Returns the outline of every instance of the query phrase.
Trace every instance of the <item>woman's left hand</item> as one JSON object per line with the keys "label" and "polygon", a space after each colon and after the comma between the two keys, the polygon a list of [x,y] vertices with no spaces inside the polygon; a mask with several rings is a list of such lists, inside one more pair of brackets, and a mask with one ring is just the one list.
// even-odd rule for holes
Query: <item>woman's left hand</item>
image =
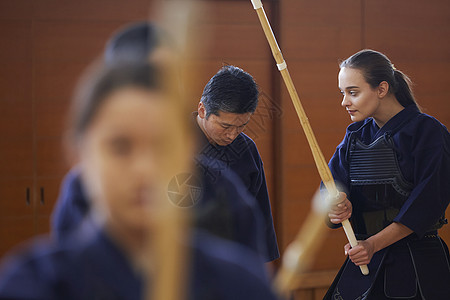
{"label": "woman's left hand", "polygon": [[374,252],[374,247],[373,243],[369,240],[360,240],[359,242],[358,240],[358,245],[352,248],[351,247],[349,243],[344,246],[345,254],[349,256],[350,260],[357,266],[369,264],[372,258],[375,251]]}

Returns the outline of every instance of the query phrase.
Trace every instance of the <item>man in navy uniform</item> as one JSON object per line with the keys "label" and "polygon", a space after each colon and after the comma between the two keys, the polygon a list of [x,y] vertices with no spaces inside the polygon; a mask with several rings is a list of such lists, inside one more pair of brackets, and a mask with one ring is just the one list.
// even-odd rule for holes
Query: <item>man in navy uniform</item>
{"label": "man in navy uniform", "polygon": [[[228,169],[232,170],[242,181],[249,192],[256,200],[264,218],[264,226],[263,231],[268,253],[267,261],[272,261],[278,258],[279,254],[270,205],[262,159],[253,140],[243,132],[257,106],[259,92],[256,84],[251,75],[236,66],[223,66],[210,80],[205,87],[200,101],[198,105],[198,111],[194,115],[199,129],[204,134],[199,134],[201,149],[198,156],[211,161],[216,160],[221,162]],[[208,169],[204,169],[204,174],[214,177],[220,175],[220,170],[214,174]]]}

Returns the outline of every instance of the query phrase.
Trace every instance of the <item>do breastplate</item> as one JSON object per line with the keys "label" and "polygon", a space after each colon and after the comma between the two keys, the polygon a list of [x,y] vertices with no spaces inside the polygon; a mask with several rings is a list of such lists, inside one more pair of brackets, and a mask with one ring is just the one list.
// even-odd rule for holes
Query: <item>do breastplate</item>
{"label": "do breastplate", "polygon": [[413,185],[405,180],[401,172],[393,146],[392,138],[385,134],[369,145],[365,144],[355,137],[351,138],[349,151],[350,173],[350,180],[352,185],[367,185],[390,184],[400,194],[404,196],[408,196],[412,189]]}
{"label": "do breastplate", "polygon": [[354,223],[356,233],[372,235],[378,232],[390,224],[398,213],[400,208],[405,202],[413,188],[412,184],[405,180],[401,172],[398,162],[392,139],[387,133],[368,145],[362,142],[356,135],[351,135],[349,143],[349,148],[347,152],[349,164],[350,189],[350,198],[353,204],[354,212],[352,219]]}

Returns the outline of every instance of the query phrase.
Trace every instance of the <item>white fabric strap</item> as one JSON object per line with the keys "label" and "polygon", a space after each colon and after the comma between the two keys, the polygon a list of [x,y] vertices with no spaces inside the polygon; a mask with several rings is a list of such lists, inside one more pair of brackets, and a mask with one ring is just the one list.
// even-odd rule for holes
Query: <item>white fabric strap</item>
{"label": "white fabric strap", "polygon": [[287,66],[286,61],[281,62],[283,63],[277,64],[277,66],[279,71],[281,71],[287,68]]}
{"label": "white fabric strap", "polygon": [[262,0],[251,0],[252,3],[255,10],[256,10],[263,7],[263,5],[261,1]]}

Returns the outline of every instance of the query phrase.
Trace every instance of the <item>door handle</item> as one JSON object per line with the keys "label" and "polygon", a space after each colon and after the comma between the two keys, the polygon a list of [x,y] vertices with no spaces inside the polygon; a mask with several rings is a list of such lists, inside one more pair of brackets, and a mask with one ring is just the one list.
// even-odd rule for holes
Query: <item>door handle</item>
{"label": "door handle", "polygon": [[26,189],[26,205],[30,206],[29,205],[31,204],[30,199],[30,189],[28,186]]}
{"label": "door handle", "polygon": [[40,201],[41,205],[44,205],[45,203],[44,193],[44,189],[42,186],[40,189]]}

